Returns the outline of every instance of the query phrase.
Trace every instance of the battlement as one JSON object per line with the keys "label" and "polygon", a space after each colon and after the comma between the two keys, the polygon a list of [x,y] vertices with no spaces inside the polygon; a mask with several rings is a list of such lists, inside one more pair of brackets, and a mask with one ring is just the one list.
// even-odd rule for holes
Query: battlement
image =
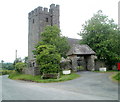
{"label": "battlement", "polygon": [[51,4],[50,7],[50,9],[59,9],[59,5]]}
{"label": "battlement", "polygon": [[39,14],[51,14],[51,10],[55,10],[55,9],[59,10],[59,5],[51,4],[50,7],[49,11],[48,8],[44,7],[45,8],[38,6],[40,7],[35,8],[33,11],[29,12],[28,17],[31,18],[34,16],[37,16]]}

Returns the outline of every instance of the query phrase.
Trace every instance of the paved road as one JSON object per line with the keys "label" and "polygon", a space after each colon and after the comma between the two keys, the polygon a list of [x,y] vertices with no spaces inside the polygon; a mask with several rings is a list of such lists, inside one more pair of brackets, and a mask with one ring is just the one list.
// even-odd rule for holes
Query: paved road
{"label": "paved road", "polygon": [[109,74],[102,73],[88,72],[81,72],[77,74],[80,74],[81,76],[81,77],[77,79],[65,82],[53,83],[37,83],[21,81],[12,80],[7,78],[7,76],[3,76],[2,81],[2,96],[3,100],[118,100],[118,84],[114,83],[110,80],[109,79]]}

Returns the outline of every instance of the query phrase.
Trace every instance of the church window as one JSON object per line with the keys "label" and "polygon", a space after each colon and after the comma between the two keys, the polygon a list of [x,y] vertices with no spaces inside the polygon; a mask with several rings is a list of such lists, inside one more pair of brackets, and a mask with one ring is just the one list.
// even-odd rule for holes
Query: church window
{"label": "church window", "polygon": [[48,18],[46,18],[46,22],[48,22]]}
{"label": "church window", "polygon": [[35,20],[34,22],[34,18],[32,22],[34,25]]}

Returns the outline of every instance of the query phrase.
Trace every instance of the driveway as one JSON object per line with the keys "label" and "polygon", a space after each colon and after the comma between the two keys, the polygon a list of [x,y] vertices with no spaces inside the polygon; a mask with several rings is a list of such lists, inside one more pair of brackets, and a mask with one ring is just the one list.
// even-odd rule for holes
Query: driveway
{"label": "driveway", "polygon": [[113,83],[109,78],[109,75],[111,74],[105,73],[87,72],[81,72],[77,74],[80,74],[81,76],[81,77],[70,81],[55,83],[39,83],[20,81],[12,80],[7,78],[7,76],[4,76],[3,79],[2,87],[3,91],[2,90],[3,96],[1,97],[5,100],[10,100],[10,99],[14,100],[18,99],[17,100],[25,99],[23,100],[118,100],[118,85],[117,83]]}
{"label": "driveway", "polygon": [[82,75],[81,76],[81,77],[70,81],[57,83],[41,83],[40,85],[44,86],[45,87],[52,87],[61,89],[71,91],[73,92],[86,94],[105,97],[109,99],[114,99],[118,100],[118,84],[111,81],[109,77],[112,74],[110,73],[102,73],[92,72],[87,71],[83,72],[79,72],[78,74]]}

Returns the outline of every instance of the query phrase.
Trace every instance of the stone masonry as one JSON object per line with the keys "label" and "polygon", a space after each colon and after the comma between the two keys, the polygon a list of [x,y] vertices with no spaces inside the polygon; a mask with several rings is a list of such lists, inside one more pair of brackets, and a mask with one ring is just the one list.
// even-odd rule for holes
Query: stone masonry
{"label": "stone masonry", "polygon": [[35,46],[40,40],[41,39],[40,34],[44,30],[45,26],[50,25],[57,25],[59,28],[59,5],[51,4],[50,7],[49,11],[48,8],[39,7],[30,12],[28,16],[29,22],[29,27],[28,32],[29,30],[28,39],[28,59],[30,63],[33,59],[34,61],[34,56],[32,52],[33,51]]}
{"label": "stone masonry", "polygon": [[25,74],[37,75],[40,74],[39,68],[37,68],[36,62],[33,54],[33,50],[35,50],[35,47],[37,43],[41,40],[41,36],[40,33],[44,31],[44,28],[48,25],[52,26],[55,25],[59,27],[60,27],[59,18],[59,5],[51,4],[49,10],[48,8],[38,7],[32,11],[28,14],[28,19],[29,23],[28,26],[29,24],[28,33],[28,61],[29,65],[28,63],[28,68],[24,70]]}

